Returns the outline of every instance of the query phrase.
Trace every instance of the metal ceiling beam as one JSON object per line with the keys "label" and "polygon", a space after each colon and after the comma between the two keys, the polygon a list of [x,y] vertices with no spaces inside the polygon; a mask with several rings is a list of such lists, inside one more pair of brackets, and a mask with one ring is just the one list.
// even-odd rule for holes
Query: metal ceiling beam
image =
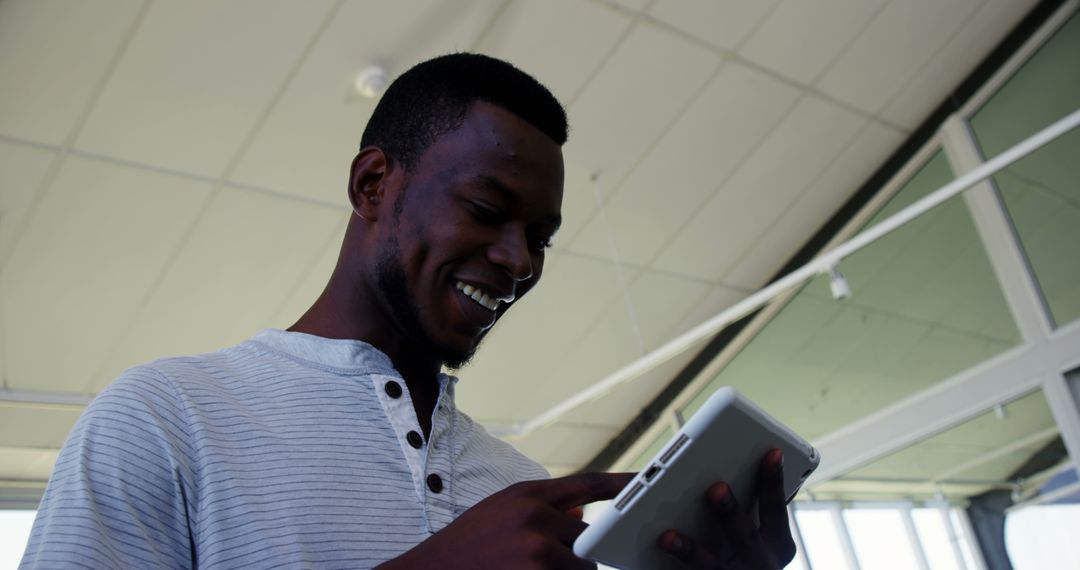
{"label": "metal ceiling beam", "polygon": [[79,407],[85,407],[93,400],[94,395],[75,393],[47,392],[0,389],[0,403],[8,403],[32,405],[45,405]]}

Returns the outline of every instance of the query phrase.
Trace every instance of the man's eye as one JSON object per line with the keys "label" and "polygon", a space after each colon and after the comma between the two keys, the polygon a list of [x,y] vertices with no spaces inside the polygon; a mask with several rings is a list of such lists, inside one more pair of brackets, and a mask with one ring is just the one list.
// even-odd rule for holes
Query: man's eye
{"label": "man's eye", "polygon": [[535,253],[540,253],[547,249],[552,247],[553,245],[551,238],[541,237],[530,240],[529,249]]}
{"label": "man's eye", "polygon": [[499,211],[486,205],[474,202],[470,202],[472,212],[478,221],[487,224],[493,224],[500,223],[503,218],[503,214]]}

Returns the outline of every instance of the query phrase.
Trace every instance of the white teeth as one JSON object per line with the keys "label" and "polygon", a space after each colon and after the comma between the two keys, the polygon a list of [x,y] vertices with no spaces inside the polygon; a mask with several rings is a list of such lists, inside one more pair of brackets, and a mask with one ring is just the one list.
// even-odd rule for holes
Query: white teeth
{"label": "white teeth", "polygon": [[457,289],[461,291],[467,296],[477,303],[489,310],[493,311],[497,309],[499,305],[499,301],[493,297],[485,293],[478,288],[470,285],[465,284],[459,281],[455,285]]}

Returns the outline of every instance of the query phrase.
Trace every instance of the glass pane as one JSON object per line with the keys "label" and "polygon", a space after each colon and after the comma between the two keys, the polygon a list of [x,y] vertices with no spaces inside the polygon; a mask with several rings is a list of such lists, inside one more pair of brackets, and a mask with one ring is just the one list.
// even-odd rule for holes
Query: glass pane
{"label": "glass pane", "polygon": [[27,510],[0,510],[0,569],[17,568],[27,544],[34,519],[37,511]]}
{"label": "glass pane", "polygon": [[[1054,319],[1060,325],[1080,318],[1080,264],[1077,252],[1080,234],[1080,130],[1074,130],[999,173],[995,180]],[[1077,55],[1080,51],[1080,15],[1074,15],[971,119],[972,129],[986,156],[992,157],[1080,107],[1080,67],[1077,63]]]}
{"label": "glass pane", "polygon": [[1050,568],[1080,568],[1080,541],[1076,541],[1076,529],[1080,528],[1080,505],[1067,504],[1065,505],[1043,505],[1024,508],[1009,514],[1006,520],[1005,533],[1006,547],[1015,570],[1040,570]]}
{"label": "glass pane", "polygon": [[973,550],[976,546],[970,543],[967,538],[967,533],[962,531],[964,524],[961,519],[964,517],[959,509],[953,507],[950,511],[950,521],[956,536],[957,543],[961,552],[966,567],[972,569],[982,567],[976,564]]}
{"label": "glass pane", "polygon": [[859,564],[863,568],[908,570],[918,570],[919,566],[899,511],[894,508],[859,508],[844,510],[843,515],[848,528]]}
{"label": "glass pane", "polygon": [[837,479],[813,487],[812,492],[820,499],[840,499],[869,500],[901,497],[914,500],[933,500],[939,491],[952,498],[964,499],[1010,483],[1009,478],[1033,455],[1057,437],[1057,430],[1046,400],[1040,390],[1002,406],[999,411],[989,411],[966,422],[846,474]]}
{"label": "glass pane", "polygon": [[789,505],[788,514],[789,512],[789,523],[792,536],[796,538],[796,546],[801,552],[784,568],[787,570],[810,570],[803,562],[802,556],[805,556],[805,545],[801,543],[802,538],[799,532],[793,509],[793,505]]}
{"label": "glass pane", "polygon": [[[807,284],[683,411],[692,414],[719,386],[732,385],[808,439],[819,437],[932,385],[1018,344],[1019,336],[967,210],[961,199],[953,199],[846,259],[840,267],[854,294],[842,302],[831,298],[828,277],[818,277]],[[871,226],[954,179],[942,153],[933,156],[871,221]]]}
{"label": "glass pane", "polygon": [[952,541],[957,538],[946,524],[948,515],[939,508],[917,508],[912,510],[912,517],[921,544],[931,570],[965,570],[958,563]]}
{"label": "glass pane", "polygon": [[840,537],[831,512],[827,510],[807,509],[796,509],[795,512],[808,557],[813,568],[830,569],[836,569],[840,570],[849,568],[843,550]]}

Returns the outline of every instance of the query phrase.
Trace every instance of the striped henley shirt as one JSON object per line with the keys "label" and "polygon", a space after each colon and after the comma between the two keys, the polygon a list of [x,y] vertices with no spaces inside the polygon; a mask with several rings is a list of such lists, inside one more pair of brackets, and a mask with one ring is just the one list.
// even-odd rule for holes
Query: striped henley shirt
{"label": "striped henley shirt", "polygon": [[164,359],[128,370],[94,400],[68,436],[42,501],[21,567],[156,568],[369,568],[401,554],[442,528],[475,503],[515,482],[548,477],[546,470],[494,437],[454,406],[454,377],[439,375],[440,391],[429,438],[424,439],[406,385],[385,354],[361,341],[325,339],[300,333],[268,330],[239,345],[208,355]]}

